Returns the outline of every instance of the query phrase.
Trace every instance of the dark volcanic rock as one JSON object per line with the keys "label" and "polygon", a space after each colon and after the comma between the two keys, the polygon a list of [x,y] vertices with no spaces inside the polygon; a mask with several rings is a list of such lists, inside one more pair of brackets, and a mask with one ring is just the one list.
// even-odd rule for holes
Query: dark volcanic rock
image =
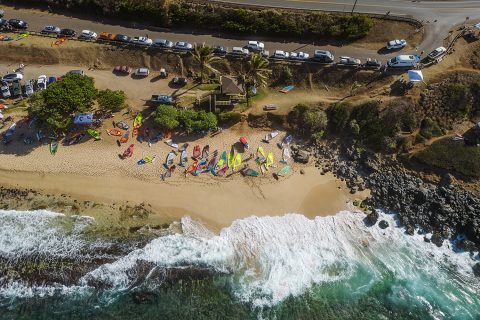
{"label": "dark volcanic rock", "polygon": [[379,217],[379,215],[377,211],[376,210],[372,210],[372,212],[366,216],[365,221],[368,225],[375,225]]}
{"label": "dark volcanic rock", "polygon": [[299,150],[295,152],[293,152],[293,157],[294,161],[301,163],[308,163],[310,158],[310,154],[307,151],[303,150]]}
{"label": "dark volcanic rock", "polygon": [[480,262],[478,262],[472,267],[473,271],[473,272],[476,277],[480,277]]}
{"label": "dark volcanic rock", "polygon": [[382,229],[384,229],[388,228],[389,225],[387,221],[383,220],[382,219],[379,223],[379,227]]}

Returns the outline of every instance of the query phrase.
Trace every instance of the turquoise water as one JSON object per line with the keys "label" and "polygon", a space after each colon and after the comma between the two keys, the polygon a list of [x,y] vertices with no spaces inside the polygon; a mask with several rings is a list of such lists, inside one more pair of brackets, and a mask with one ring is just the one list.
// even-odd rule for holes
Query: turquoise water
{"label": "turquoise water", "polygon": [[[477,257],[464,253],[455,253],[447,241],[441,249],[423,241],[423,236],[406,236],[401,228],[396,228],[393,216],[380,214],[390,225],[386,230],[364,226],[362,213],[343,212],[334,217],[310,219],[296,213],[277,217],[252,217],[236,221],[216,235],[200,223],[187,217],[181,221],[182,234],[172,232],[155,238],[147,243],[112,251],[112,242],[85,236],[87,228],[96,221],[85,217],[72,218],[44,211],[28,212],[0,211],[0,255],[5,272],[0,277],[0,319],[309,319],[480,319],[480,281],[473,276],[471,268]],[[55,266],[36,277],[24,270],[26,266],[39,259]],[[66,271],[57,267],[62,262],[76,260],[66,278],[52,276]]]}

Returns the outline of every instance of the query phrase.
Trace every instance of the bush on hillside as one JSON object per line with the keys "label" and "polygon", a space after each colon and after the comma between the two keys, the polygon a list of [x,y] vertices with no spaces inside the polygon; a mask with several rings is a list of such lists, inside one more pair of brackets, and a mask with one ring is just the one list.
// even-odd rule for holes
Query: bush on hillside
{"label": "bush on hillside", "polygon": [[218,121],[219,123],[226,124],[233,124],[237,123],[241,121],[242,117],[241,113],[237,112],[230,111],[228,112],[223,112],[217,115]]}
{"label": "bush on hillside", "polygon": [[350,118],[351,108],[350,104],[344,102],[342,103],[337,103],[330,106],[327,110],[328,119],[329,123],[330,130],[333,132],[340,133],[345,129],[348,123]]}
{"label": "bush on hillside", "polygon": [[318,107],[311,108],[302,104],[298,104],[287,116],[287,121],[292,128],[303,135],[313,137],[311,136],[316,133],[315,140],[321,135],[322,137],[328,125],[328,119],[325,111]]}
{"label": "bush on hillside", "polygon": [[202,131],[217,128],[217,118],[213,113],[202,111],[204,110],[197,111],[193,109],[190,109],[179,111],[173,107],[168,105],[160,105],[156,110],[154,114],[154,122],[160,129],[173,129],[182,126],[188,134],[195,131]]}
{"label": "bush on hillside", "polygon": [[444,95],[445,103],[446,107],[454,113],[460,116],[464,116],[469,114],[471,107],[469,99],[468,91],[466,86],[460,83],[452,83],[447,85],[446,92],[445,97]]}

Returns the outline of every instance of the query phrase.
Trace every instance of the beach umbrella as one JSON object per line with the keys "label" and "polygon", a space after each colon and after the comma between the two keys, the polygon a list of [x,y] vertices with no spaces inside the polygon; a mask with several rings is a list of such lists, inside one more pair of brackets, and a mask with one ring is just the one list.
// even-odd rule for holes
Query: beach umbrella
{"label": "beach umbrella", "polygon": [[408,80],[411,82],[423,82],[423,74],[421,70],[408,70]]}

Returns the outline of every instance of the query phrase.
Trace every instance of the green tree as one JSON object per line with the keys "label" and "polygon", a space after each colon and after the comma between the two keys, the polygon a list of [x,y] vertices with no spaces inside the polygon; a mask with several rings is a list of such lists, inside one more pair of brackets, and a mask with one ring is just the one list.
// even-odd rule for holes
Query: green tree
{"label": "green tree", "polygon": [[105,89],[98,92],[97,99],[99,105],[102,109],[114,112],[120,111],[125,106],[125,102],[126,96],[123,90],[118,90],[114,91],[109,89]]}
{"label": "green tree", "polygon": [[250,92],[253,87],[266,87],[268,82],[268,78],[272,72],[269,68],[268,70],[269,61],[260,54],[259,53],[255,53],[250,56],[247,66],[246,72],[244,77],[245,79],[244,83],[246,92],[247,106],[249,106],[249,100]]}
{"label": "green tree", "polygon": [[460,83],[452,83],[447,86],[446,90],[445,99],[445,104],[451,111],[455,113],[459,116],[464,116],[468,114],[471,110],[471,106],[467,88],[466,86]]}
{"label": "green tree", "polygon": [[200,70],[201,74],[200,78],[200,82],[203,83],[205,70],[206,71],[212,71],[216,73],[219,72],[210,65],[214,62],[221,60],[221,58],[217,56],[215,56],[213,52],[213,48],[206,46],[204,42],[200,47],[196,45],[194,50],[192,53],[193,57],[199,62],[200,66]]}
{"label": "green tree", "polygon": [[178,118],[180,122],[188,133],[216,128],[217,126],[217,119],[215,115],[210,112],[206,112],[202,110],[200,111],[196,111],[192,109],[186,109],[188,110],[181,111]]}
{"label": "green tree", "polygon": [[61,80],[54,83],[47,87],[47,89],[33,96],[30,100],[30,105],[28,111],[30,116],[37,119],[37,123],[42,127],[50,130],[65,129],[71,121],[74,114],[91,110],[93,102],[96,96],[97,92],[94,86],[94,80],[90,77],[73,74],[69,74],[64,76]]}
{"label": "green tree", "polygon": [[159,128],[164,129],[174,129],[178,127],[180,123],[178,120],[179,115],[177,110],[173,107],[168,105],[159,105],[153,115],[154,122]]}

